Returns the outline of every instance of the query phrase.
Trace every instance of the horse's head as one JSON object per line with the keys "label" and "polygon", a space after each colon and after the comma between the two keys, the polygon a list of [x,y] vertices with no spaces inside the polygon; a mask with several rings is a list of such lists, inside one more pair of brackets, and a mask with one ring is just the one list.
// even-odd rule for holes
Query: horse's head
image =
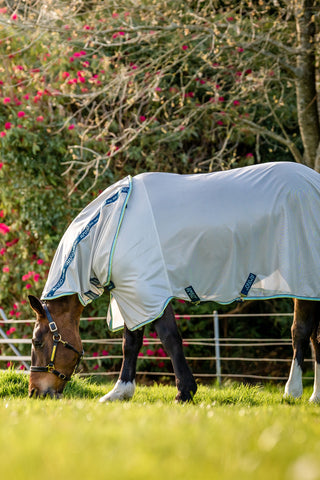
{"label": "horse's head", "polygon": [[31,356],[31,369],[29,385],[29,397],[35,397],[49,395],[52,397],[59,397],[82,357],[82,345],[79,333],[79,323],[82,307],[76,295],[72,295],[42,303],[38,298],[29,295],[29,302],[37,317],[33,332]]}

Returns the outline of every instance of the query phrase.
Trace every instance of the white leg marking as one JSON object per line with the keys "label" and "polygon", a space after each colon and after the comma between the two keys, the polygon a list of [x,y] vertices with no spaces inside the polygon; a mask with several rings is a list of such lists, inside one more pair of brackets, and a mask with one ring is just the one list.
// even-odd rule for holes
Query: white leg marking
{"label": "white leg marking", "polygon": [[103,403],[106,402],[110,402],[118,400],[124,400],[132,398],[133,395],[135,391],[135,381],[131,382],[123,382],[122,380],[118,379],[113,389],[108,393],[99,399],[99,402]]}
{"label": "white leg marking", "polygon": [[314,383],[314,389],[312,394],[309,400],[310,402],[319,403],[320,403],[320,363],[319,365],[316,361],[315,363],[314,374],[315,374]]}
{"label": "white leg marking", "polygon": [[301,396],[303,392],[302,377],[302,370],[298,363],[297,359],[296,359],[292,361],[290,373],[289,378],[286,384],[285,389],[284,397],[293,396],[291,397],[297,398]]}

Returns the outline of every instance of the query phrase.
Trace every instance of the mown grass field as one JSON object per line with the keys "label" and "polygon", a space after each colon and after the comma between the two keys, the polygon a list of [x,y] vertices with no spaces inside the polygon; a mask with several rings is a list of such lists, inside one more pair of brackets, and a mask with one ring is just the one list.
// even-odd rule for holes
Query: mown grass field
{"label": "mown grass field", "polygon": [[138,387],[136,394],[130,402],[106,404],[99,404],[97,399],[109,389],[112,385],[100,385],[76,378],[69,384],[63,400],[38,399],[30,401],[27,397],[27,376],[11,372],[0,373],[0,466],[1,478],[18,480],[39,479],[98,479],[123,480],[220,479],[256,479],[313,480],[320,479],[320,406],[307,403],[310,387],[299,401],[282,401],[282,390],[275,387],[260,388],[237,385],[218,387],[200,386],[193,405],[178,405],[174,403],[175,388],[166,386]]}

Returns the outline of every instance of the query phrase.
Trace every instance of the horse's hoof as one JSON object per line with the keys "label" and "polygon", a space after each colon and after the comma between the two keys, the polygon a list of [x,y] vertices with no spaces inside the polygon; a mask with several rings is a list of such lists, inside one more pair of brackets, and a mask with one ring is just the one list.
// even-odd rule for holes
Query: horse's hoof
{"label": "horse's hoof", "polygon": [[101,403],[110,402],[120,400],[118,401],[131,399],[135,391],[135,381],[131,382],[125,382],[121,380],[118,380],[115,385],[113,389],[108,393],[99,399],[100,404]]}
{"label": "horse's hoof", "polygon": [[175,402],[179,403],[192,402],[193,403],[195,391],[194,393],[191,389],[190,391],[179,392],[175,398]]}
{"label": "horse's hoof", "polygon": [[319,404],[320,402],[320,396],[315,394],[312,394],[309,400],[310,403]]}

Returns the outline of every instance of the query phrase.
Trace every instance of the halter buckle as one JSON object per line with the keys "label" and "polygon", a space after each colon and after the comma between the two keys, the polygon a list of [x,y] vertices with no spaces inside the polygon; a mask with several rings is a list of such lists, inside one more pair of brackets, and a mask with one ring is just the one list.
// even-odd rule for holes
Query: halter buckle
{"label": "halter buckle", "polygon": [[54,321],[50,321],[52,322],[49,322],[49,326],[51,333],[57,332],[58,330],[56,323]]}

